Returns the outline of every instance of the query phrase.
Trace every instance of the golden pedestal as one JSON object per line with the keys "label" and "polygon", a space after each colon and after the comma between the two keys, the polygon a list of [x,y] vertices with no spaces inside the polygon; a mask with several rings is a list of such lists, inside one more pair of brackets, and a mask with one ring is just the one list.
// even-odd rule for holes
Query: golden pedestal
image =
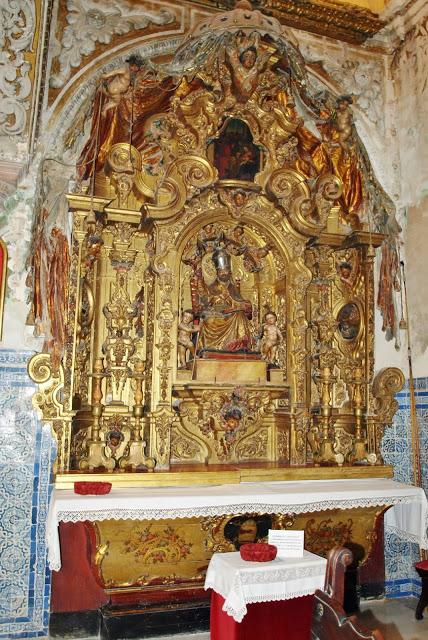
{"label": "golden pedestal", "polygon": [[248,361],[237,359],[197,359],[195,364],[194,379],[199,382],[222,382],[239,384],[240,383],[252,383],[257,382],[265,384],[267,379],[267,367],[266,362],[259,360],[250,360]]}

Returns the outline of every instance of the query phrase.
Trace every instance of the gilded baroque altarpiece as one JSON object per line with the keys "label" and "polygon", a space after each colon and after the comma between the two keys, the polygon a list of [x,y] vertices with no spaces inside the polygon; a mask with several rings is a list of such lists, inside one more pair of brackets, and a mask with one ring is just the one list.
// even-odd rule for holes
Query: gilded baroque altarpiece
{"label": "gilded baroque altarpiece", "polygon": [[[388,368],[373,379],[374,307],[373,255],[384,238],[373,230],[372,220],[388,214],[393,206],[375,178],[352,119],[352,97],[310,92],[303,58],[294,37],[274,19],[253,10],[244,1],[233,11],[208,17],[192,30],[171,60],[156,64],[132,55],[124,66],[104,75],[93,101],[91,134],[78,159],[78,189],[66,197],[74,219],[70,257],[57,262],[59,270],[70,273],[61,292],[49,291],[51,321],[48,353],[35,356],[29,366],[31,376],[41,386],[34,403],[52,425],[58,440],[57,472],[142,472],[162,471],[235,469],[240,465],[277,469],[278,477],[288,468],[340,467],[345,476],[353,466],[363,472],[381,467],[380,439],[395,410],[393,395],[403,384],[402,372]],[[38,303],[36,286],[33,306],[36,317]]]}

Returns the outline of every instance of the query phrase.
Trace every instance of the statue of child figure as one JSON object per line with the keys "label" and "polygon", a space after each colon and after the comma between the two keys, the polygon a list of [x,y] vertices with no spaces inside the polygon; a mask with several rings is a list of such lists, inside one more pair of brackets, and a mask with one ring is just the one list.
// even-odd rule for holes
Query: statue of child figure
{"label": "statue of child figure", "polygon": [[260,347],[262,358],[267,362],[275,365],[278,346],[283,338],[282,334],[277,325],[277,315],[272,311],[268,311],[264,317],[264,322],[262,326],[262,333]]}
{"label": "statue of child figure", "polygon": [[193,343],[191,338],[193,333],[199,332],[200,328],[193,324],[194,314],[192,310],[188,309],[183,311],[181,321],[178,326],[178,351],[179,367],[184,368],[186,367],[186,356],[188,349],[193,357],[195,353],[195,346]]}

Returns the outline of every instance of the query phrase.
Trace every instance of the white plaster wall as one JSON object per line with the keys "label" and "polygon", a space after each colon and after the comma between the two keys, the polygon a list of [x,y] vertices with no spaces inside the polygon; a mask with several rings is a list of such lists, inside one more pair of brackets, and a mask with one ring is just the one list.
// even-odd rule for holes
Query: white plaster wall
{"label": "white plaster wall", "polygon": [[426,272],[426,263],[428,232],[428,3],[425,2],[418,13],[406,24],[406,32],[401,43],[391,57],[391,78],[396,97],[395,112],[400,171],[399,177],[400,207],[406,211],[406,222],[403,235],[404,240],[403,255],[407,282],[409,317],[413,371],[415,377],[428,376],[428,278]]}

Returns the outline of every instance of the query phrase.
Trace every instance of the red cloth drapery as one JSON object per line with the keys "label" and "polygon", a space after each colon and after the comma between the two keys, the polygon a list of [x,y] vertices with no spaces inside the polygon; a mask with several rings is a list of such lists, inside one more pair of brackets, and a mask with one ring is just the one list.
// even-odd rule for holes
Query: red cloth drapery
{"label": "red cloth drapery", "polygon": [[224,598],[212,590],[211,603],[210,626],[210,640],[310,640],[310,636],[313,602],[313,595],[279,601],[247,604],[247,613],[240,624],[222,610]]}

